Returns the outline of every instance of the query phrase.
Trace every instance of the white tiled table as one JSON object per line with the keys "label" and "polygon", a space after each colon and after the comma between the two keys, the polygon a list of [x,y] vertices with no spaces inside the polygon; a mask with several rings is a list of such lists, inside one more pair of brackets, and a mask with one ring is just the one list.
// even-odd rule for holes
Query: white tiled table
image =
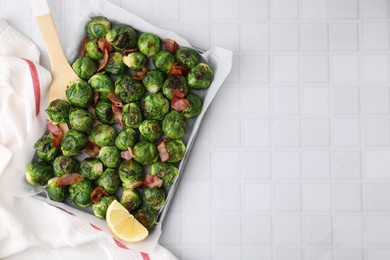
{"label": "white tiled table", "polygon": [[[390,62],[389,58],[390,2],[385,0],[154,0],[114,1],[158,26],[172,30],[189,39],[194,45],[206,49],[213,45],[234,49],[234,64],[232,72],[216,99],[207,115],[162,235],[161,244],[173,251],[180,259],[267,260],[390,260]],[[4,17],[15,27],[36,42],[44,53],[43,46],[26,0],[0,0],[0,16]],[[68,46],[79,19],[77,0],[50,0],[63,45]],[[48,64],[47,57],[43,56],[44,64]]]}

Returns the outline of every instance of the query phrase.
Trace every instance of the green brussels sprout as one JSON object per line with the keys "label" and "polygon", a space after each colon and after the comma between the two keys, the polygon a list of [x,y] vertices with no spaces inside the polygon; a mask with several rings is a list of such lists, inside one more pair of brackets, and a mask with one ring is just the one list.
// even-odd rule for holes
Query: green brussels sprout
{"label": "green brussels sprout", "polygon": [[114,168],[119,166],[121,162],[121,155],[117,147],[115,146],[105,146],[101,148],[99,152],[99,158],[103,163],[104,166],[110,168]]}
{"label": "green brussels sprout", "polygon": [[158,140],[161,136],[162,135],[162,131],[160,123],[156,120],[145,120],[140,124],[139,129],[141,136],[145,141],[154,142]]}
{"label": "green brussels sprout", "polygon": [[97,119],[101,122],[107,124],[113,124],[117,121],[115,121],[115,116],[112,109],[112,102],[104,99],[97,101],[95,108],[95,114]]}
{"label": "green brussels sprout", "polygon": [[140,70],[144,67],[147,61],[147,57],[141,53],[139,52],[133,52],[123,57],[123,61],[126,66],[133,70],[139,71]]}
{"label": "green brussels sprout", "polygon": [[53,166],[54,174],[59,177],[67,173],[78,173],[79,171],[79,163],[75,158],[68,156],[61,155],[61,156],[56,157],[53,163]]}
{"label": "green brussels sprout", "polygon": [[78,131],[89,133],[91,129],[95,120],[93,114],[86,110],[81,108],[79,108],[71,111],[69,115],[69,122],[72,128]]}
{"label": "green brussels sprout", "polygon": [[87,56],[83,56],[85,57],[80,57],[76,59],[74,63],[73,62],[72,67],[75,72],[81,79],[85,80],[89,80],[97,71],[97,64],[94,60]]}
{"label": "green brussels sprout", "polygon": [[42,186],[47,184],[48,180],[52,178],[53,176],[53,169],[51,165],[48,162],[44,161],[38,161],[40,162],[33,163],[29,163],[26,169],[25,175],[26,179],[31,185],[38,186]]}
{"label": "green brussels sprout", "polygon": [[168,186],[172,185],[175,181],[179,173],[178,168],[173,165],[169,163],[156,162],[151,165],[150,170],[150,174],[152,175],[156,175],[163,180],[163,184]]}
{"label": "green brussels sprout", "polygon": [[117,191],[121,183],[121,181],[117,172],[115,169],[113,169],[107,168],[98,179],[97,181],[97,185],[103,187],[108,193],[113,194]]}
{"label": "green brussels sprout", "polygon": [[168,74],[172,65],[175,63],[175,56],[169,52],[167,51],[159,51],[153,58],[153,63],[155,67],[155,68]]}
{"label": "green brussels sprout", "polygon": [[162,92],[164,95],[168,100],[172,100],[173,93],[175,90],[179,90],[185,94],[183,95],[187,95],[188,91],[188,86],[186,80],[183,76],[179,75],[169,75],[165,81],[164,82],[162,88]]}
{"label": "green brussels sprout", "polygon": [[139,194],[138,194],[136,190],[129,188],[128,189],[124,189],[120,199],[120,203],[130,212],[132,212],[138,209],[141,205],[142,204],[142,200]]}
{"label": "green brussels sprout", "polygon": [[125,103],[129,103],[134,102],[141,100],[145,93],[145,88],[142,82],[138,80],[134,80],[131,76],[126,74],[118,78],[115,82],[115,93],[118,98]]}
{"label": "green brussels sprout", "polygon": [[179,139],[173,139],[175,140],[170,140],[165,143],[165,145],[169,155],[169,158],[167,162],[171,162],[174,163],[179,162],[183,158],[185,154],[186,148],[185,144]]}
{"label": "green brussels sprout", "polygon": [[97,38],[104,37],[110,29],[111,27],[110,21],[105,17],[99,16],[98,17],[94,17],[88,22],[87,26],[87,30],[91,38]]}
{"label": "green brussels sprout", "polygon": [[107,32],[106,37],[107,40],[114,48],[115,49],[119,51],[123,51],[127,49],[131,49],[135,47],[136,47],[137,41],[137,34],[136,32],[131,26],[127,25],[116,25],[111,29]]}
{"label": "green brussels sprout", "polygon": [[109,55],[108,61],[105,67],[105,72],[118,76],[124,73],[127,67],[126,66],[123,62],[123,57],[122,53],[118,52],[114,52]]}
{"label": "green brussels sprout", "polygon": [[45,188],[48,195],[51,200],[58,201],[64,201],[66,197],[68,188],[67,186],[57,186],[56,183],[58,179],[58,177],[52,177],[48,182],[46,187]]}
{"label": "green brussels sprout", "polygon": [[162,130],[166,136],[173,139],[177,139],[184,135],[186,132],[186,119],[182,114],[175,110],[173,110],[165,116],[163,121],[162,124]]}
{"label": "green brussels sprout", "polygon": [[90,197],[95,187],[92,181],[86,180],[82,180],[84,181],[80,181],[73,184],[69,187],[69,197],[72,202],[76,205],[80,207],[85,208],[92,206],[93,203]]}
{"label": "green brussels sprout", "polygon": [[160,39],[155,35],[151,33],[143,33],[139,35],[138,42],[138,48],[140,52],[148,57],[150,57],[156,54],[160,49]]}
{"label": "green brussels sprout", "polygon": [[203,63],[199,63],[199,64],[192,68],[188,74],[187,77],[188,86],[193,89],[198,89],[202,90],[203,89],[207,89],[210,85],[213,79],[214,75],[213,71],[211,69],[207,64]]}
{"label": "green brussels sprout", "polygon": [[158,215],[157,216],[157,212],[153,209],[147,206],[144,206],[135,212],[134,216],[145,228],[149,229],[153,227],[156,224]]}
{"label": "green brussels sprout", "polygon": [[63,155],[68,156],[76,155],[80,153],[84,149],[87,144],[88,138],[87,140],[87,136],[83,133],[73,129],[70,129],[63,137],[61,143],[61,148]]}
{"label": "green brussels sprout", "polygon": [[71,106],[68,102],[64,100],[57,99],[52,101],[51,101],[46,110],[49,120],[54,124],[65,123],[67,122],[69,118],[69,114]]}
{"label": "green brussels sprout", "polygon": [[122,182],[123,187],[128,188],[133,188],[138,186],[143,180],[143,169],[141,165],[135,161],[133,160],[124,160],[120,165],[118,169],[118,173],[120,178]]}
{"label": "green brussels sprout", "polygon": [[182,113],[186,118],[194,118],[198,116],[201,113],[202,109],[202,101],[199,96],[193,93],[189,93],[186,97],[190,105],[183,110]]}
{"label": "green brussels sprout", "polygon": [[80,174],[85,178],[89,180],[96,180],[102,175],[103,171],[103,163],[97,159],[96,158],[88,157],[81,161],[80,166]]}
{"label": "green brussels sprout", "polygon": [[162,120],[167,113],[169,112],[169,101],[161,94],[163,93],[155,93],[157,94],[152,94],[145,97],[141,100],[141,107],[143,111],[145,118],[148,119]]}
{"label": "green brussels sprout", "polygon": [[188,68],[191,69],[198,64],[199,64],[200,60],[200,56],[195,50],[190,48],[183,47],[179,49],[178,49],[175,54],[176,59],[180,65]]}
{"label": "green brussels sprout", "polygon": [[92,205],[92,208],[95,216],[101,219],[105,219],[106,217],[106,213],[109,206],[115,199],[115,197],[113,196],[103,196],[98,202]]}
{"label": "green brussels sprout", "polygon": [[91,137],[94,142],[99,146],[106,146],[112,144],[116,136],[116,132],[114,128],[106,124],[99,124],[92,129],[91,133]]}
{"label": "green brussels sprout", "polygon": [[107,99],[107,97],[110,92],[114,92],[114,84],[110,77],[102,73],[99,73],[94,75],[90,78],[88,82],[92,88],[94,92],[100,93],[99,94],[99,98],[102,99]]}
{"label": "green brussels sprout", "polygon": [[157,188],[152,188],[146,187],[141,190],[141,195],[144,202],[149,206],[155,210],[159,210],[165,203],[165,193],[163,189]]}
{"label": "green brussels sprout", "polygon": [[87,56],[96,61],[102,60],[104,56],[103,52],[101,52],[98,46],[98,39],[93,39],[89,41],[88,41],[86,45],[85,46],[85,51]]}
{"label": "green brussels sprout", "polygon": [[66,91],[66,96],[69,102],[74,106],[84,108],[88,108],[92,101],[93,97],[93,91],[91,87],[88,83],[83,80],[80,79],[78,80],[73,81],[67,86]]}
{"label": "green brussels sprout", "polygon": [[138,103],[129,103],[125,105],[124,105],[122,109],[122,122],[125,127],[127,127],[138,128],[141,123],[143,120],[142,112],[141,108],[136,104]]}
{"label": "green brussels sprout", "polygon": [[157,93],[161,88],[165,79],[165,74],[162,72],[158,70],[150,70],[148,71],[147,71],[142,79],[142,81],[147,91],[148,91],[151,93]]}
{"label": "green brussels sprout", "polygon": [[36,149],[36,150],[38,157],[45,161],[51,161],[55,159],[58,155],[60,151],[60,148],[53,145],[53,142],[54,138],[49,134],[43,136],[34,144],[33,148]]}
{"label": "green brussels sprout", "polygon": [[159,156],[159,154],[156,145],[153,143],[145,141],[141,141],[141,142],[136,143],[133,148],[133,150],[134,160],[138,162],[143,165],[149,165],[158,160]]}
{"label": "green brussels sprout", "polygon": [[133,147],[135,144],[137,140],[138,136],[137,132],[134,129],[130,128],[123,128],[119,133],[116,138],[115,140],[115,144],[117,148],[123,151],[125,151],[129,148],[127,147]]}

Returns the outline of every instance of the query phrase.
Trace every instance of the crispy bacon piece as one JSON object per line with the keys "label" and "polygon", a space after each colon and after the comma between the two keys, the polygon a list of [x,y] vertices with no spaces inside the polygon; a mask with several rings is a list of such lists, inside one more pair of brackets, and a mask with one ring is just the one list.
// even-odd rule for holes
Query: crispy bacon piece
{"label": "crispy bacon piece", "polygon": [[95,108],[100,96],[100,93],[98,92],[94,92],[93,96],[93,100],[91,105],[94,109]]}
{"label": "crispy bacon piece", "polygon": [[163,184],[163,180],[161,179],[156,175],[152,175],[148,174],[145,179],[143,183],[143,184],[145,187],[156,188],[161,188],[162,184]]}
{"label": "crispy bacon piece", "polygon": [[128,49],[123,51],[122,54],[125,55],[129,54],[130,53],[139,51],[138,48],[134,48],[132,49]]}
{"label": "crispy bacon piece", "polygon": [[108,50],[106,49],[104,49],[104,55],[103,59],[98,61],[98,68],[97,70],[98,72],[104,69],[108,62],[109,57]]}
{"label": "crispy bacon piece", "polygon": [[88,36],[85,36],[82,43],[81,48],[81,56],[85,56],[86,50],[86,44],[87,44],[89,39]]}
{"label": "crispy bacon piece", "polygon": [[108,99],[117,107],[123,107],[123,104],[121,100],[116,96],[114,92],[110,92],[107,96]]}
{"label": "crispy bacon piece", "polygon": [[169,154],[166,148],[165,143],[167,140],[168,139],[164,139],[158,144],[157,148],[159,152],[159,157],[160,155],[161,162],[165,162],[169,160]]}
{"label": "crispy bacon piece", "polygon": [[121,107],[116,106],[113,102],[112,106],[112,110],[114,114],[115,118],[115,119],[122,127],[123,129],[122,115],[122,111]]}
{"label": "crispy bacon piece", "polygon": [[47,127],[50,133],[50,134],[54,139],[52,143],[54,147],[58,147],[60,145],[61,139],[63,135],[63,131],[62,130],[58,125],[54,124],[48,119],[47,120]]}
{"label": "crispy bacon piece", "polygon": [[125,159],[126,160],[131,160],[134,156],[132,150],[132,148],[130,147],[128,147],[128,150],[124,151],[121,152],[121,158]]}
{"label": "crispy bacon piece", "polygon": [[174,41],[170,39],[165,39],[164,42],[164,46],[167,51],[171,53],[175,53],[178,48],[179,48],[178,44]]}
{"label": "crispy bacon piece", "polygon": [[84,152],[88,154],[91,157],[95,157],[99,154],[100,150],[99,146],[93,142],[88,140],[86,147],[84,148]]}
{"label": "crispy bacon piece", "polygon": [[182,111],[187,108],[190,104],[188,100],[184,98],[185,96],[184,92],[183,92],[179,90],[174,90],[172,94],[171,107],[176,110],[178,111]]}
{"label": "crispy bacon piece", "polygon": [[92,192],[90,196],[90,197],[92,201],[92,202],[96,203],[100,201],[100,199],[103,195],[108,196],[110,195],[103,187],[99,186],[97,186]]}
{"label": "crispy bacon piece", "polygon": [[134,72],[132,77],[134,78],[132,79],[138,80],[142,80],[148,70],[146,66],[144,67],[143,67],[141,71],[138,71]]}
{"label": "crispy bacon piece", "polygon": [[188,74],[190,70],[188,69],[190,68],[183,67],[175,64],[173,65],[172,65],[169,71],[169,74],[174,75],[184,75],[184,76]]}
{"label": "crispy bacon piece", "polygon": [[68,186],[78,182],[84,180],[84,177],[77,173],[68,173],[58,177],[58,178],[56,182],[56,186]]}
{"label": "crispy bacon piece", "polygon": [[99,37],[98,43],[98,47],[103,53],[105,49],[110,53],[113,49],[113,48],[109,42],[104,38],[106,37],[101,37],[100,39]]}

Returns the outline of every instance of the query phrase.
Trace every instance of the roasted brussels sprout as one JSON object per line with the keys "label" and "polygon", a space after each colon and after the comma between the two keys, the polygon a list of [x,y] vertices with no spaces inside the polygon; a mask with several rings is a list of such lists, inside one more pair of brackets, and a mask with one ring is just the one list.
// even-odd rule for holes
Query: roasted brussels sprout
{"label": "roasted brussels sprout", "polygon": [[117,172],[115,169],[113,169],[107,168],[98,179],[97,181],[97,185],[103,187],[108,193],[113,194],[117,191],[120,185],[121,181]]}
{"label": "roasted brussels sprout", "polygon": [[165,193],[163,189],[157,188],[152,188],[146,187],[141,190],[141,194],[143,201],[155,210],[159,210],[165,203]]}
{"label": "roasted brussels sprout", "polygon": [[92,205],[93,211],[95,216],[101,219],[105,219],[106,217],[106,213],[109,206],[115,199],[115,197],[113,196],[103,196],[98,202]]}
{"label": "roasted brussels sprout", "polygon": [[116,76],[120,75],[124,73],[126,69],[126,65],[123,62],[123,57],[122,53],[118,52],[114,52],[110,54],[109,57],[107,64],[105,67],[105,72],[109,73]]}
{"label": "roasted brussels sprout", "polygon": [[91,87],[88,83],[83,80],[82,81],[81,79],[70,82],[66,89],[66,96],[69,102],[74,106],[84,108],[88,108],[92,101],[93,97],[93,91]]}
{"label": "roasted brussels sprout", "polygon": [[92,129],[91,136],[92,140],[99,146],[107,146],[111,144],[114,140],[116,136],[116,132],[114,128],[106,124],[99,124]]}
{"label": "roasted brussels sprout", "polygon": [[95,108],[95,114],[97,119],[101,122],[107,124],[114,124],[115,122],[115,116],[112,109],[112,102],[108,101],[109,100],[102,99],[97,102]]}
{"label": "roasted brussels sprout", "polygon": [[76,155],[80,153],[85,147],[87,143],[87,136],[83,133],[73,129],[70,129],[63,137],[61,143],[61,148],[63,155],[68,156]]}
{"label": "roasted brussels sprout", "polygon": [[56,184],[58,177],[52,177],[48,182],[46,187],[45,188],[48,195],[51,200],[57,201],[61,201],[65,200],[67,193],[68,187],[66,186],[57,186]]}
{"label": "roasted brussels sprout", "polygon": [[122,121],[124,126],[127,127],[138,128],[141,123],[143,120],[142,111],[140,107],[137,104],[137,103],[132,102],[134,103],[129,103],[123,106],[122,113]]}
{"label": "roasted brussels sprout", "polygon": [[120,165],[118,169],[118,173],[120,178],[122,182],[123,187],[128,188],[134,188],[136,187],[142,182],[143,178],[143,169],[141,165],[135,161],[133,160],[124,160]]}
{"label": "roasted brussels sprout", "polygon": [[89,41],[88,41],[85,47],[85,51],[87,56],[96,61],[102,60],[104,56],[103,52],[101,52],[98,46],[98,39],[93,39]]}
{"label": "roasted brussels sprout", "polygon": [[167,99],[172,100],[173,92],[176,90],[178,90],[184,93],[184,95],[187,95],[188,91],[188,86],[186,80],[183,76],[177,75],[169,75],[165,81],[164,82],[162,87],[162,91],[164,95]]}
{"label": "roasted brussels sprout", "polygon": [[93,114],[86,110],[81,108],[79,108],[71,111],[69,115],[69,122],[72,128],[78,131],[87,133],[90,132],[94,122],[94,118]]}
{"label": "roasted brussels sprout", "polygon": [[124,189],[120,199],[120,203],[130,212],[132,212],[139,208],[141,206],[142,202],[142,200],[140,196],[137,192],[136,190],[130,188],[128,189]]}
{"label": "roasted brussels sprout", "polygon": [[165,74],[162,72],[158,70],[148,70],[142,79],[142,81],[147,91],[148,91],[151,93],[157,93],[161,88],[165,79]]}
{"label": "roasted brussels sprout", "polygon": [[188,86],[193,89],[198,89],[202,90],[203,89],[207,89],[210,85],[213,79],[214,75],[213,71],[211,69],[207,64],[203,63],[199,63],[199,64],[192,68],[188,74],[187,77]]}
{"label": "roasted brussels sprout", "polygon": [[68,102],[64,100],[57,99],[52,101],[51,101],[46,110],[49,120],[54,124],[65,123],[67,122],[69,118],[69,114],[71,106]]}
{"label": "roasted brussels sprout", "polygon": [[137,132],[133,129],[129,127],[128,128],[124,128],[120,131],[115,140],[115,144],[117,148],[123,151],[127,150],[129,147],[133,147],[135,144],[137,140],[138,136]]}
{"label": "roasted brussels sprout", "polygon": [[195,50],[190,48],[183,47],[179,49],[178,49],[175,54],[176,59],[180,65],[188,68],[191,69],[195,66],[200,62],[200,56]]}
{"label": "roasted brussels sprout", "polygon": [[141,100],[141,107],[143,111],[145,118],[147,119],[162,120],[164,117],[169,111],[169,101],[161,94],[163,93],[155,93],[157,94],[152,94],[145,97]]}
{"label": "roasted brussels sprout", "polygon": [[99,178],[102,175],[103,171],[103,163],[97,159],[95,158],[88,157],[81,161],[80,166],[80,174],[84,177],[89,180],[95,180]]}
{"label": "roasted brussels sprout", "polygon": [[138,48],[140,52],[148,57],[150,57],[156,54],[160,49],[160,39],[155,35],[151,33],[143,33],[139,35],[138,42]]}
{"label": "roasted brussels sprout", "polygon": [[197,95],[193,93],[189,93],[186,97],[190,105],[182,111],[182,114],[187,118],[194,118],[198,116],[201,112],[203,107],[202,102],[198,95]]}
{"label": "roasted brussels sprout", "polygon": [[71,201],[76,205],[80,207],[84,208],[92,206],[93,203],[90,197],[95,187],[92,181],[86,180],[82,180],[84,181],[80,181],[73,184],[69,187],[69,196]]}
{"label": "roasted brussels sprout", "polygon": [[73,62],[72,67],[75,72],[81,79],[85,80],[89,80],[97,71],[97,64],[94,60],[87,56],[83,56],[85,57],[80,57],[76,59],[74,63]]}
{"label": "roasted brussels sprout", "polygon": [[175,110],[173,110],[167,114],[164,118],[163,122],[162,123],[162,130],[164,133],[166,135],[170,138],[174,139],[178,139],[186,133],[186,119],[182,114]]}
{"label": "roasted brussels sprout", "polygon": [[106,37],[107,40],[114,48],[115,49],[119,51],[123,51],[127,49],[131,49],[137,46],[137,36],[136,32],[131,26],[121,24],[123,25],[117,25],[115,26],[107,32]]}
{"label": "roasted brussels sprout", "polygon": [[151,165],[150,170],[150,174],[155,175],[156,175],[163,180],[163,184],[168,186],[172,185],[175,181],[178,175],[178,168],[173,165],[169,163],[156,162]]}
{"label": "roasted brussels sprout", "polygon": [[78,173],[79,169],[79,162],[74,158],[70,156],[66,156],[62,155],[55,158],[53,165],[54,174],[59,177],[67,173]]}
{"label": "roasted brussels sprout", "polygon": [[170,140],[165,143],[166,148],[168,152],[169,156],[168,162],[173,162],[171,163],[179,162],[184,156],[186,149],[185,144],[179,139],[173,139],[175,140]]}
{"label": "roasted brussels sprout", "polygon": [[156,224],[158,215],[157,216],[157,211],[147,206],[144,206],[135,212],[134,216],[145,228],[149,229],[153,227]]}
{"label": "roasted brussels sprout", "polygon": [[156,120],[144,120],[139,127],[139,129],[141,136],[145,141],[154,142],[158,140],[161,136],[162,135],[162,131],[160,123]]}
{"label": "roasted brussels sprout", "polygon": [[137,80],[134,80],[131,76],[126,74],[118,78],[115,82],[115,93],[117,97],[125,103],[129,103],[134,102],[141,100],[145,93],[145,88],[142,82]]}
{"label": "roasted brussels sprout", "polygon": [[53,176],[53,169],[51,165],[48,162],[44,161],[38,161],[40,162],[32,163],[28,164],[25,174],[26,179],[31,185],[38,186],[42,186],[47,184],[48,180],[52,178]]}
{"label": "roasted brussels sprout", "polygon": [[156,161],[159,158],[159,154],[156,145],[153,143],[145,141],[141,141],[141,142],[136,143],[133,148],[133,150],[134,160],[138,162],[143,165],[149,165]]}
{"label": "roasted brussels sprout", "polygon": [[99,98],[102,99],[107,99],[107,97],[110,92],[114,92],[114,84],[110,77],[102,73],[99,73],[94,75],[90,78],[88,82],[92,88],[95,92],[99,93]]}
{"label": "roasted brussels sprout", "polygon": [[36,150],[38,157],[45,161],[50,161],[54,160],[59,153],[60,152],[60,148],[53,145],[53,137],[49,136],[51,135],[49,134],[43,136],[34,144],[33,148],[36,149]]}
{"label": "roasted brussels sprout", "polygon": [[175,56],[169,52],[167,51],[159,51],[153,58],[153,63],[155,67],[155,68],[168,74],[172,65],[175,63]]}
{"label": "roasted brussels sprout", "polygon": [[102,161],[104,166],[110,168],[115,168],[119,166],[121,162],[121,155],[118,149],[114,146],[105,146],[101,148],[98,156],[99,156],[100,161]]}
{"label": "roasted brussels sprout", "polygon": [[104,37],[110,29],[111,27],[111,25],[109,21],[106,17],[99,16],[97,17],[93,17],[89,22],[87,25],[87,30],[91,38],[97,38]]}
{"label": "roasted brussels sprout", "polygon": [[142,69],[145,65],[147,60],[146,56],[139,52],[133,52],[123,57],[123,61],[126,66],[133,70],[135,70],[137,71]]}

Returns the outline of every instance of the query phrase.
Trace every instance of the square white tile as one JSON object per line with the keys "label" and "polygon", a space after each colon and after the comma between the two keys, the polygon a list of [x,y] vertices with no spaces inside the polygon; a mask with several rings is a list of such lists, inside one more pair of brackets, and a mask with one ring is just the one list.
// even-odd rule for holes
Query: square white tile
{"label": "square white tile", "polygon": [[279,246],[283,246],[290,245],[288,246],[296,245],[294,246],[301,245],[302,241],[302,221],[300,216],[275,216],[273,223],[273,235],[274,243]]}
{"label": "square white tile", "polygon": [[301,24],[300,27],[300,40],[301,50],[306,51],[327,51],[328,49],[328,25],[326,24],[317,24],[312,23],[314,24]]}
{"label": "square white tile", "polygon": [[254,151],[244,151],[243,156],[243,165],[242,167],[243,171],[242,173],[245,180],[262,179],[269,179],[271,175],[271,153],[268,151]]}
{"label": "square white tile", "polygon": [[272,177],[275,179],[282,179],[286,180],[293,179],[299,179],[301,172],[301,163],[300,155],[299,151],[279,151],[277,150],[272,153]]}
{"label": "square white tile", "polygon": [[333,241],[332,222],[331,217],[327,216],[313,216],[309,215],[304,218],[304,230],[305,244],[313,246],[327,246],[332,245]]}
{"label": "square white tile", "polygon": [[330,170],[331,161],[330,156],[328,151],[314,151],[306,150],[302,152],[302,172],[305,179],[323,179],[325,180],[329,178],[330,174]]}
{"label": "square white tile", "polygon": [[335,221],[335,232],[336,236],[335,237],[336,241],[335,241],[338,246],[360,246],[363,242],[363,220],[361,216],[336,216]]}
{"label": "square white tile", "polygon": [[297,212],[301,211],[302,207],[302,189],[300,184],[277,183],[275,184],[274,185],[274,207],[277,212]]}
{"label": "square white tile", "polygon": [[272,25],[272,45],[271,47],[273,51],[297,51],[299,48],[299,28],[298,24],[288,23],[277,23]]}

